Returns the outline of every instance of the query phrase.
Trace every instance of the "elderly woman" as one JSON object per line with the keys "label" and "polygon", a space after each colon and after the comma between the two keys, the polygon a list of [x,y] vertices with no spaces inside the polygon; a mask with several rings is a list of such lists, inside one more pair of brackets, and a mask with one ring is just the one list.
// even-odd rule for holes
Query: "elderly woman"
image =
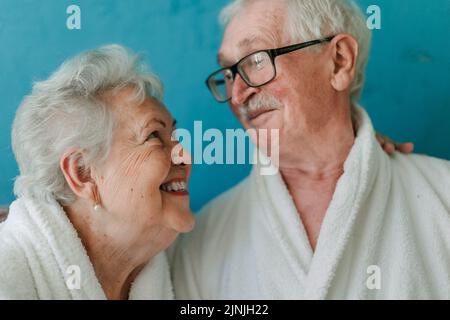
{"label": "elderly woman", "polygon": [[139,60],[120,46],[113,45],[84,53],[65,63],[48,80],[36,83],[31,94],[25,98],[17,113],[12,132],[13,149],[21,172],[15,182],[16,201],[11,205],[9,217],[0,227],[0,299],[170,299],[173,295],[166,257],[164,251],[176,238],[179,233],[190,231],[194,225],[194,218],[190,210],[187,186],[190,170],[189,164],[172,162],[171,152],[178,143],[172,139],[175,122],[161,101],[163,87],[155,76],[146,72]]}

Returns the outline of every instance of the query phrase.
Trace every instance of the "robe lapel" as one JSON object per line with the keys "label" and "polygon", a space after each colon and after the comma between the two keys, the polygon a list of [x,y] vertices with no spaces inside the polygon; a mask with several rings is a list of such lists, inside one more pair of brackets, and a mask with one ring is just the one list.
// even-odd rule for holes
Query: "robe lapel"
{"label": "robe lapel", "polygon": [[256,255],[258,270],[259,282],[264,293],[264,298],[275,299],[298,299],[302,297],[306,278],[308,273],[312,257],[312,252],[306,232],[300,219],[293,201],[284,183],[280,174],[272,176],[261,176],[257,165],[252,172],[253,189],[257,191],[257,196],[258,209],[251,211],[258,211],[265,235],[261,236],[261,230],[255,230],[253,238],[258,242]]}
{"label": "robe lapel", "polygon": [[328,291],[336,274],[337,268],[342,258],[345,249],[354,231],[355,222],[361,211],[373,185],[378,171],[378,166],[375,136],[370,120],[364,111],[360,109],[360,115],[362,119],[354,145],[344,165],[344,172],[337,184],[336,189],[322,225],[318,241],[305,286],[305,299],[326,299]]}
{"label": "robe lapel", "polygon": [[[315,253],[313,253],[303,224],[299,216],[291,196],[280,174],[272,176],[261,176],[257,165],[252,172],[252,178],[259,196],[260,209],[265,225],[272,238],[263,239],[265,250],[261,249],[257,256],[261,265],[266,266],[262,272],[260,281],[271,294],[270,298],[288,298],[325,299],[334,278],[337,268],[354,229],[355,222],[367,197],[374,183],[378,170],[378,166],[375,135],[370,120],[365,112],[360,108],[360,125],[355,143],[344,166],[344,173],[337,183],[336,189],[322,225]],[[279,265],[279,260],[287,262],[288,266]],[[271,270],[272,275],[266,270]]]}

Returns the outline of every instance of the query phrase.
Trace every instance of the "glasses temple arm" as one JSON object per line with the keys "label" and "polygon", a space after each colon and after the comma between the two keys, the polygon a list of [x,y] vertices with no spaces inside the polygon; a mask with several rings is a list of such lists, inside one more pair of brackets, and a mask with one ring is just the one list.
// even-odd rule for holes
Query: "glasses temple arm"
{"label": "glasses temple arm", "polygon": [[335,36],[331,36],[323,39],[310,41],[304,43],[293,45],[288,46],[276,49],[269,50],[271,53],[273,57],[274,57],[292,52],[298,50],[314,45],[322,43],[331,41]]}

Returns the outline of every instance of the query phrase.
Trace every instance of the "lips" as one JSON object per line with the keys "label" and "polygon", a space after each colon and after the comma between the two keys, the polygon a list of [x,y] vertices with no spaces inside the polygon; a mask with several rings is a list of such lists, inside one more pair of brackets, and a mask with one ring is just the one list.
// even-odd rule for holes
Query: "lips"
{"label": "lips", "polygon": [[166,193],[168,193],[174,195],[178,195],[182,196],[187,195],[189,194],[186,180],[181,178],[176,178],[178,179],[172,179],[164,183],[160,186],[160,190],[161,190]]}
{"label": "lips", "polygon": [[277,110],[278,109],[270,108],[260,108],[262,109],[254,110],[248,110],[247,112],[247,116],[249,121],[252,121],[264,114]]}

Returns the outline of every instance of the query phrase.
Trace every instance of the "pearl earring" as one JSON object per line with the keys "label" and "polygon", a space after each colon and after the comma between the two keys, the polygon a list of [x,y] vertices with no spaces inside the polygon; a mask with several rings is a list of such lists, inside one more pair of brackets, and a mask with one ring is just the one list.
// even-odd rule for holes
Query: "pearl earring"
{"label": "pearl earring", "polygon": [[95,185],[93,192],[93,194],[95,202],[93,208],[96,212],[100,211],[101,207],[100,202],[100,198],[97,187]]}

